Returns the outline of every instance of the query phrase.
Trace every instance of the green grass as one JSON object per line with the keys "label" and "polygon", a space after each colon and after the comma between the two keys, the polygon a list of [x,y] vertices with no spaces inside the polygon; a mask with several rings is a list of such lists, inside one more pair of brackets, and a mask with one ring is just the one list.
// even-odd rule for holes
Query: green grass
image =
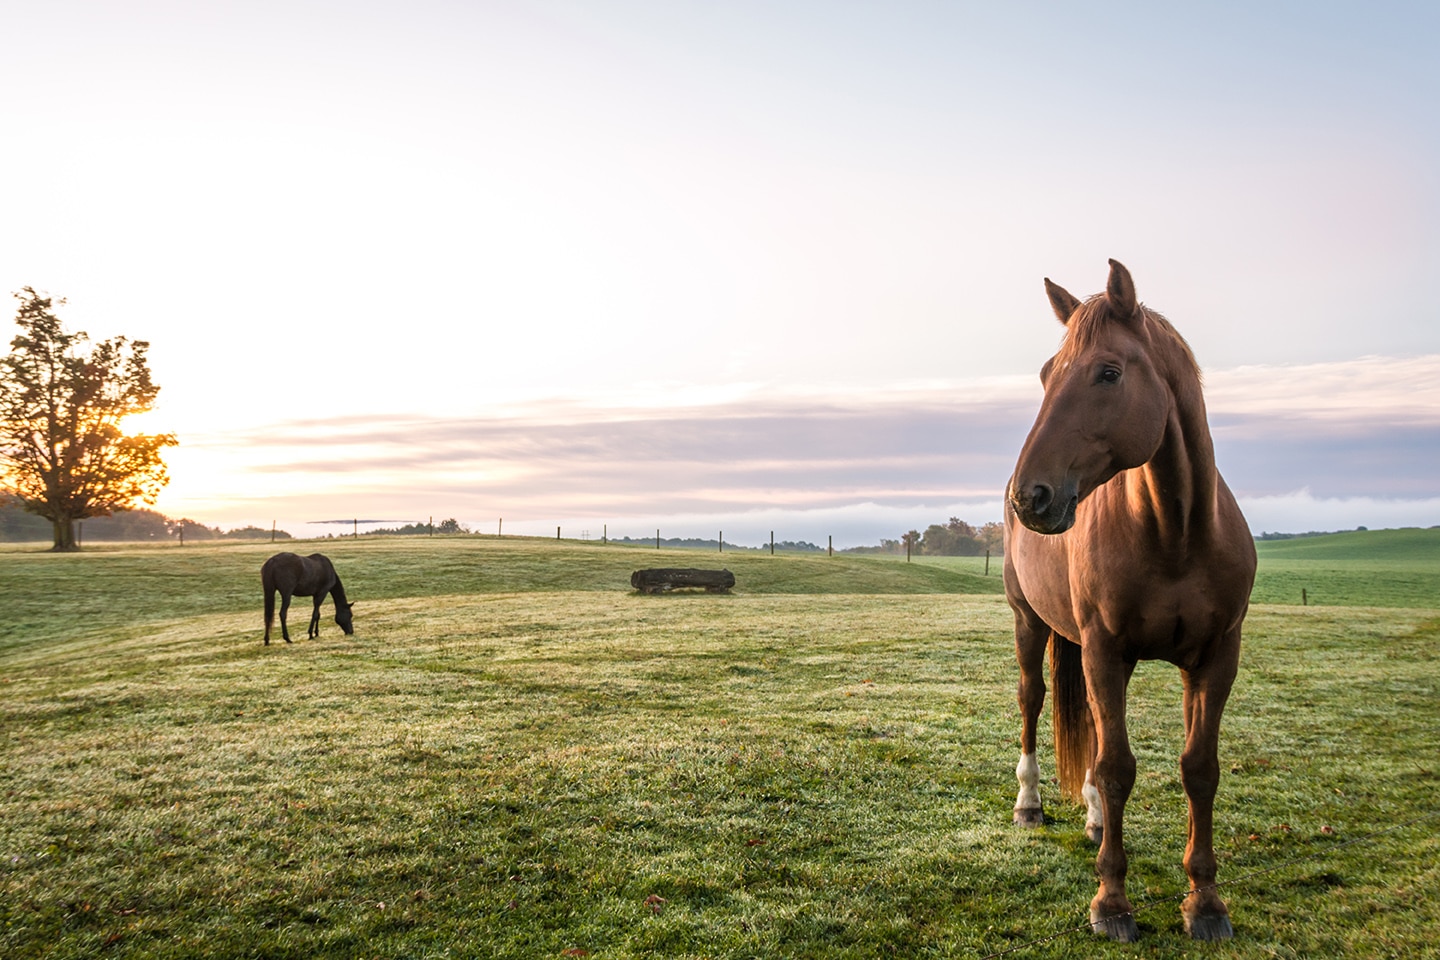
{"label": "green grass", "polygon": [[[7,957],[981,957],[1083,924],[1094,884],[1094,850],[1082,840],[1083,814],[1044,786],[1053,824],[1032,833],[1010,827],[1017,742],[1009,611],[981,557],[901,562],[874,558],[705,554],[521,539],[364,539],[299,546],[332,555],[357,605],[353,639],[326,618],[318,640],[304,641],[305,605],[296,644],[261,647],[258,569],[270,544],[100,549],[66,557],[16,547],[0,551],[6,598],[0,617],[0,953]],[[1172,667],[1142,663],[1131,686],[1131,731],[1141,770],[1127,818],[1131,881],[1147,957],[1440,956],[1435,746],[1440,729],[1440,609],[1364,593],[1384,578],[1352,575],[1351,555],[1272,559],[1262,548],[1261,585],[1275,563],[1302,563],[1358,598],[1354,606],[1256,603],[1225,728],[1217,845],[1238,939],[1220,948],[1198,948],[1185,939],[1173,895],[1183,892],[1184,797],[1178,783],[1179,681]],[[734,595],[637,596],[627,588],[630,570],[656,565],[730,566],[739,581]],[[1136,956],[1083,932],[1010,955],[1019,957]],[[1434,575],[1423,558],[1362,558]]]}
{"label": "green grass", "polygon": [[1329,561],[1417,561],[1433,565],[1440,560],[1440,528],[1409,528],[1368,531],[1354,531],[1281,540],[1262,541],[1257,544],[1258,553],[1268,560],[1282,559],[1295,560],[1303,559]]}
{"label": "green grass", "polygon": [[1252,601],[1258,603],[1302,603],[1350,606],[1415,607],[1440,607],[1440,528],[1350,532],[1257,543],[1260,565]]}

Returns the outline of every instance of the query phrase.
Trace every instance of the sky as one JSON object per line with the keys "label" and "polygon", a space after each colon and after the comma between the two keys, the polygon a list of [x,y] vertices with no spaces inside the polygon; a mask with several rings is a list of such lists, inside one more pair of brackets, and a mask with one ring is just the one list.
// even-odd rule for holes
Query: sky
{"label": "sky", "polygon": [[1440,524],[1440,317],[1429,290],[1440,259],[1440,8],[1428,3],[994,4],[959,2],[261,2],[213,4],[57,0],[0,8],[0,285],[67,298],[58,313],[69,328],[147,340],[161,400],[134,428],[178,434],[158,510],[226,528],[250,524],[315,534],[318,519],[459,520],[482,532],[694,536],[867,544],[956,516],[978,523],[1000,519],[1000,495],[1041,397],[1036,373],[1061,339],[1041,278],[1083,297],[1103,288],[1110,256],[1130,267],[1141,300],[1172,319],[1202,363],[1219,464],[1256,532]]}

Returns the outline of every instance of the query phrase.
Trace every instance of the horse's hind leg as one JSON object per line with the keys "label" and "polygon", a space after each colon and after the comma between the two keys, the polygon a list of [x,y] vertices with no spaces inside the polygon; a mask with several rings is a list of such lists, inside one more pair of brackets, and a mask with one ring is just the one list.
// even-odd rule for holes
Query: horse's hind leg
{"label": "horse's hind leg", "polygon": [[288,632],[288,624],[287,617],[292,595],[281,590],[281,600],[280,619],[282,631],[282,636],[287,644],[292,642]]}
{"label": "horse's hind leg", "polygon": [[1187,931],[1193,939],[1208,941],[1228,939],[1234,935],[1227,907],[1216,891],[1216,860],[1213,848],[1213,807],[1219,779],[1218,742],[1221,717],[1236,673],[1240,639],[1238,630],[1220,641],[1212,655],[1201,669],[1184,674],[1184,699],[1186,742],[1180,761],[1182,780],[1189,802],[1189,835],[1184,863],[1190,882],[1190,891],[1182,905],[1182,913]]}
{"label": "horse's hind leg", "polygon": [[1050,629],[1022,602],[1011,601],[1015,616],[1015,633],[1016,655],[1020,676],[1017,695],[1022,721],[1020,758],[1015,771],[1019,787],[1013,813],[1013,823],[1027,827],[1041,826],[1044,821],[1043,806],[1039,790],[1039,769],[1036,755],[1038,719],[1045,699],[1044,656]]}

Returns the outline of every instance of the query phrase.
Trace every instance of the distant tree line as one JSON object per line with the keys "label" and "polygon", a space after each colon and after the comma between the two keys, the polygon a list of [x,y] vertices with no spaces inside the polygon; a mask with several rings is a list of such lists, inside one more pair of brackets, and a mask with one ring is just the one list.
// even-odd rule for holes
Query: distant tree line
{"label": "distant tree line", "polygon": [[[908,532],[898,539],[882,539],[878,545],[849,547],[838,552],[856,554],[905,554],[907,543],[914,554],[937,556],[984,556],[988,551],[993,557],[1003,554],[1003,524],[991,521],[978,527],[952,516],[946,524],[931,524],[924,533],[914,530]],[[683,548],[718,549],[719,541],[714,538],[663,538],[658,542],[662,547]],[[775,541],[776,551],[803,552],[825,552],[827,548],[805,541]],[[655,545],[656,537],[633,538],[626,536],[610,539],[618,543],[641,545]],[[768,551],[769,543],[757,547],[745,547],[726,541],[725,549]]]}
{"label": "distant tree line", "polygon": [[[1310,531],[1302,533],[1263,532],[1253,539],[1265,541],[1283,540],[1330,535],[1329,534],[1350,531]],[[1360,526],[1354,529],[1360,532],[1369,530],[1364,526]]]}
{"label": "distant tree line", "polygon": [[[91,517],[76,522],[78,535],[86,542],[140,542],[193,541],[227,539],[270,539],[273,531],[251,525],[223,531],[218,527],[210,527],[187,518],[172,519],[150,509],[139,508],[131,510],[115,510],[111,515]],[[52,521],[26,511],[17,496],[0,490],[0,541],[9,542],[45,541],[52,538]],[[282,530],[274,530],[274,539],[291,539],[291,534]]]}
{"label": "distant tree line", "polygon": [[849,548],[847,552],[877,554],[905,554],[908,546],[912,554],[934,556],[982,556],[988,553],[993,556],[1003,555],[1003,524],[991,521],[978,527],[952,516],[946,524],[932,524],[923,533],[917,530],[908,531],[898,539],[882,539],[878,546]]}
{"label": "distant tree line", "polygon": [[462,524],[454,518],[448,518],[436,524],[418,522],[391,528],[376,528],[366,531],[366,535],[387,535],[410,536],[435,534],[467,534],[471,532],[469,525]]}
{"label": "distant tree line", "polygon": [[919,546],[921,555],[950,556],[981,556],[986,554],[999,555],[1003,552],[1003,525],[998,522],[987,523],[978,528],[965,521],[951,516],[945,525],[931,524],[920,537]]}

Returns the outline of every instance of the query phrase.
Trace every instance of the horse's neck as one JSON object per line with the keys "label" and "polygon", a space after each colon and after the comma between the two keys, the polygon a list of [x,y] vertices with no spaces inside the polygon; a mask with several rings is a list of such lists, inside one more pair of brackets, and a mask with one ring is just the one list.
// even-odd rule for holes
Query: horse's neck
{"label": "horse's neck", "polygon": [[1215,519],[1214,506],[1218,482],[1212,442],[1199,385],[1189,385],[1189,389],[1177,389],[1172,385],[1173,405],[1164,437],[1155,455],[1145,464],[1129,472],[1127,495],[1131,509],[1141,515],[1161,546],[1186,553],[1209,541]]}
{"label": "horse's neck", "polygon": [[344,588],[338,576],[336,576],[331,591],[332,597],[337,606],[342,605],[348,602],[346,598]]}

